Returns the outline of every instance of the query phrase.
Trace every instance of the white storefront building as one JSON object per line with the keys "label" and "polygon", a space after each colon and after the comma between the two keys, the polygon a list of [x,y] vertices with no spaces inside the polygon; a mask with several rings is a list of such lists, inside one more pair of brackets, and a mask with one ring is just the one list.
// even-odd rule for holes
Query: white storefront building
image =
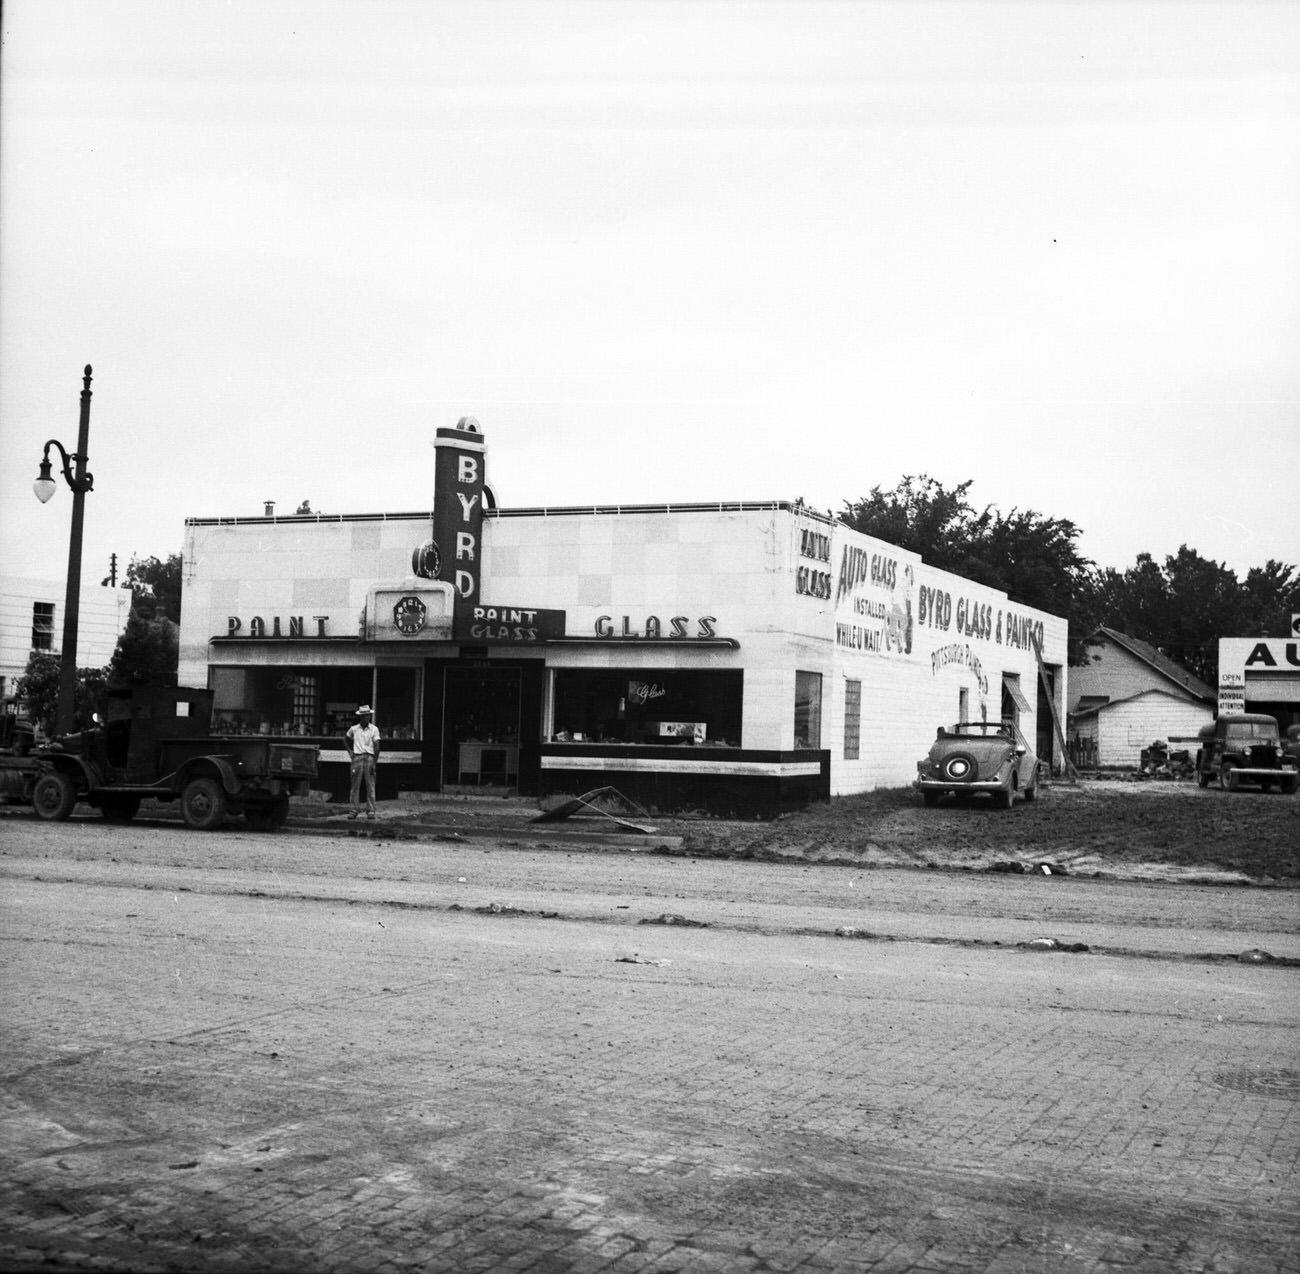
{"label": "white storefront building", "polygon": [[347,784],[341,736],[361,702],[371,704],[385,743],[379,795],[488,782],[535,794],[578,793],[608,785],[648,807],[765,815],[829,796],[909,783],[939,724],[1011,716],[1039,754],[1060,764],[1048,702],[1064,716],[1067,621],[1009,602],[1006,595],[926,566],[920,557],[850,530],[827,516],[788,502],[498,509],[484,481],[485,437],[470,421],[436,438],[433,510],[426,513],[191,519],[186,524],[179,681],[215,689],[218,728],[311,738],[321,742],[323,784],[339,795]]}

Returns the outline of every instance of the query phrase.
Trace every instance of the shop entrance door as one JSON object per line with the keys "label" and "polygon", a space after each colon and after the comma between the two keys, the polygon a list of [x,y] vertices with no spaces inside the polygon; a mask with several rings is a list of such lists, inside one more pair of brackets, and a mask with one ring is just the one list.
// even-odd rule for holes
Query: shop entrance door
{"label": "shop entrance door", "polygon": [[518,784],[521,728],[521,670],[517,667],[467,666],[446,665],[443,672],[442,786],[513,786]]}

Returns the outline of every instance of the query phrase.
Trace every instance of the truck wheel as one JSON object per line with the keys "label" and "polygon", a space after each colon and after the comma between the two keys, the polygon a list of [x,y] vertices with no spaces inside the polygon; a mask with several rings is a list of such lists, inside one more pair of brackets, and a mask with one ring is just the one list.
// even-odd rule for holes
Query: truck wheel
{"label": "truck wheel", "polygon": [[1210,783],[1212,775],[1208,770],[1198,770],[1197,775],[1198,786],[1203,789],[1208,787]]}
{"label": "truck wheel", "polygon": [[106,821],[120,823],[129,822],[138,812],[141,802],[141,797],[132,795],[108,795],[101,798],[100,805],[102,815]]}
{"label": "truck wheel", "polygon": [[1239,776],[1235,767],[1231,763],[1226,763],[1221,766],[1219,774],[1220,784],[1223,789],[1229,791],[1237,791],[1239,786]]}
{"label": "truck wheel", "polygon": [[38,816],[49,821],[66,821],[70,816],[77,800],[76,788],[71,778],[61,771],[54,771],[43,775],[37,780],[33,793],[33,806]]}
{"label": "truck wheel", "polygon": [[1292,795],[1296,793],[1300,788],[1300,774],[1293,773],[1282,779],[1280,787],[1283,794]]}
{"label": "truck wheel", "polygon": [[181,810],[183,819],[188,826],[197,830],[213,830],[221,824],[227,812],[227,796],[219,781],[206,777],[191,779],[181,794]]}
{"label": "truck wheel", "polygon": [[929,807],[937,806],[939,799],[939,793],[933,790],[923,790],[922,793],[924,804]]}

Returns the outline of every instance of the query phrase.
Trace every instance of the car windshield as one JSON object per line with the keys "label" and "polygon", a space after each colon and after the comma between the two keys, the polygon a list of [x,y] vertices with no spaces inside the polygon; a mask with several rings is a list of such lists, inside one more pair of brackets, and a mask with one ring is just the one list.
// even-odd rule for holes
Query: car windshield
{"label": "car windshield", "polygon": [[1005,722],[961,722],[949,728],[946,732],[949,737],[969,738],[1000,738],[1006,740],[1014,738],[1014,726]]}

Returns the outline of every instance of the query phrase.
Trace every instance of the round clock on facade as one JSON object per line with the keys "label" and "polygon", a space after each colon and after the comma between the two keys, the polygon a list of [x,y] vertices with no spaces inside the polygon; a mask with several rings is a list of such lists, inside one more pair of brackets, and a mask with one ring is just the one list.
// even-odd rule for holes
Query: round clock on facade
{"label": "round clock on facade", "polygon": [[426,606],[415,596],[407,596],[398,601],[394,607],[393,614],[394,623],[399,632],[405,635],[415,635],[425,627],[427,616]]}
{"label": "round clock on facade", "polygon": [[437,579],[440,571],[440,555],[437,542],[430,540],[417,547],[412,553],[412,570],[416,576],[431,579]]}

